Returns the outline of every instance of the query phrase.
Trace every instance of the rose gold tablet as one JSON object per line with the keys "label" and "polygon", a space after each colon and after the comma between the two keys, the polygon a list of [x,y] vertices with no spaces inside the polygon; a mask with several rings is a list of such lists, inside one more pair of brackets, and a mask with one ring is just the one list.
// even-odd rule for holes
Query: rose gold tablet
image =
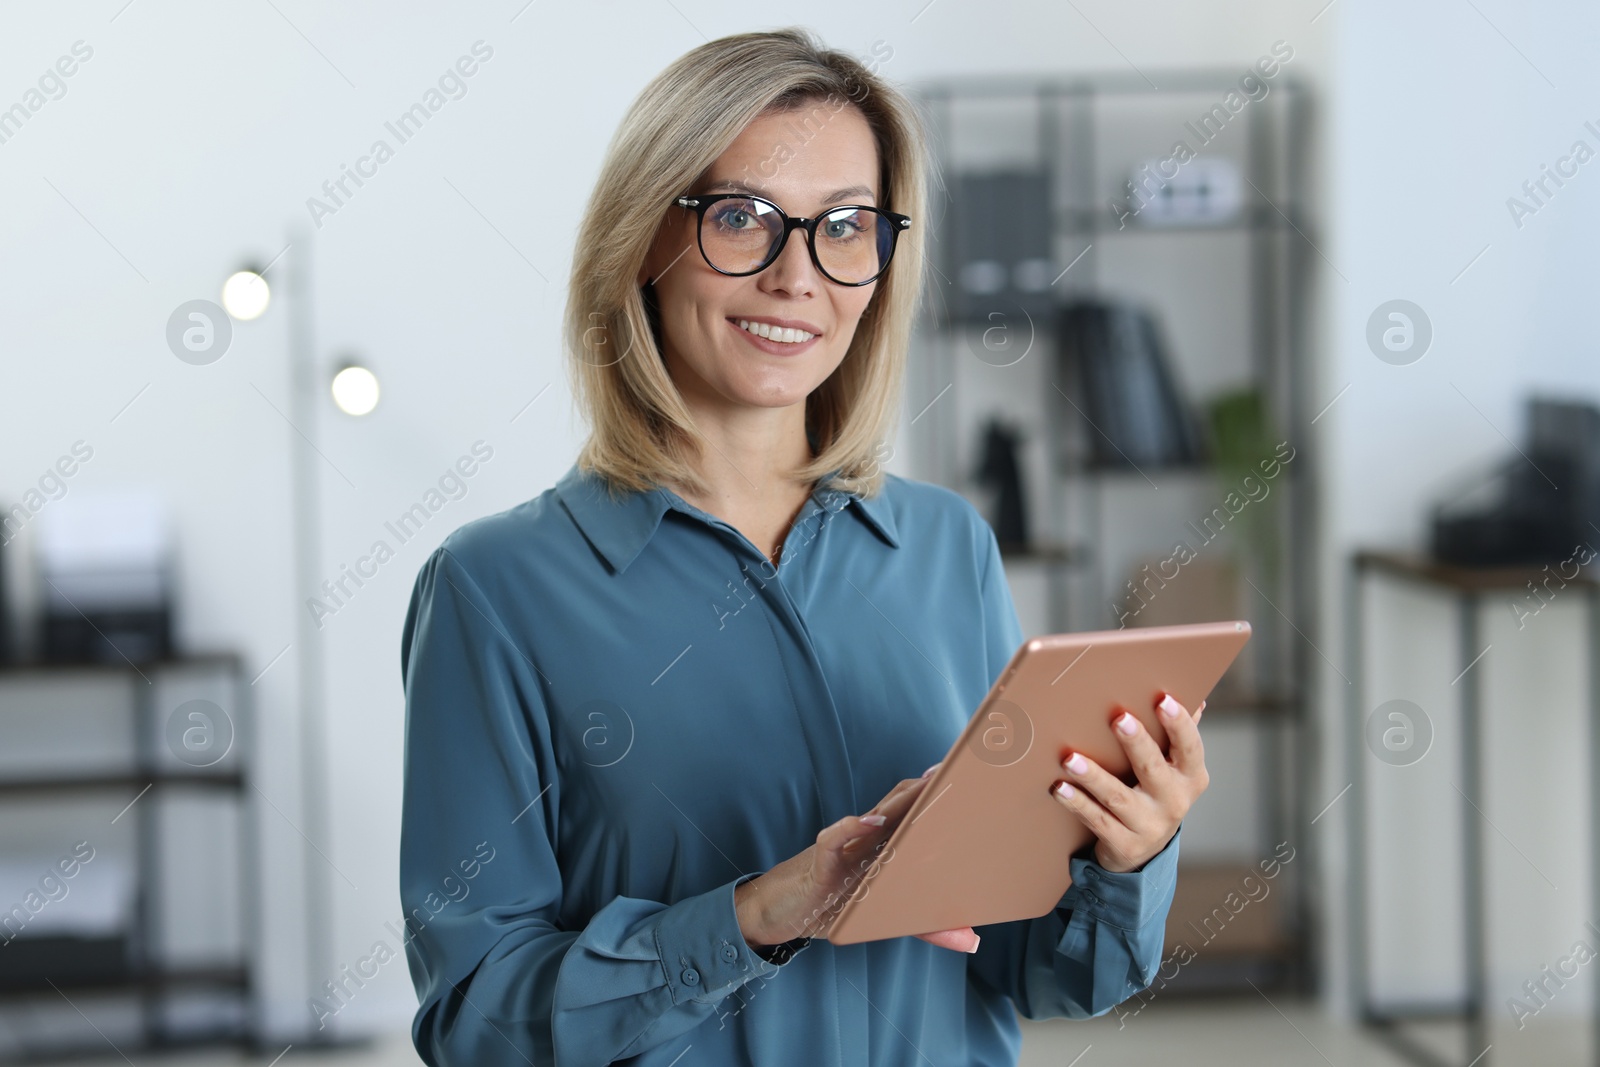
{"label": "rose gold tablet", "polygon": [[1249,622],[1230,621],[1046,636],[1024,641],[913,805],[843,904],[827,938],[838,945],[1042,916],[1055,907],[1071,884],[1069,857],[1094,839],[1089,830],[1048,791],[1065,774],[1060,761],[1077,750],[1132,784],[1136,778],[1110,723],[1123,708],[1135,714],[1166,752],[1167,736],[1153,705],[1163,690],[1194,712],[1251,636]]}

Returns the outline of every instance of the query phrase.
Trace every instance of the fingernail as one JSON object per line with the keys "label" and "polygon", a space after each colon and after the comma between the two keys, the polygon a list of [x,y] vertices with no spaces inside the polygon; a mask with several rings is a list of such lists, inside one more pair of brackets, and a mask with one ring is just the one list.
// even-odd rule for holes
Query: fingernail
{"label": "fingernail", "polygon": [[1130,713],[1125,712],[1115,721],[1116,728],[1125,735],[1130,736],[1134,735],[1137,731],[1138,726],[1137,721]]}
{"label": "fingernail", "polygon": [[1082,774],[1086,772],[1088,768],[1088,764],[1085,758],[1079,753],[1074,753],[1066,762],[1066,767],[1075,774]]}
{"label": "fingernail", "polygon": [[967,949],[968,953],[975,953],[978,949],[979,944],[981,940],[981,936],[975,935],[972,944],[971,948]]}
{"label": "fingernail", "polygon": [[886,821],[886,816],[879,814],[875,815],[865,815],[859,816],[859,821],[876,827],[881,827]]}
{"label": "fingernail", "polygon": [[1169,717],[1176,718],[1183,709],[1181,705],[1169,694],[1164,694],[1163,698],[1158,705],[1161,711]]}
{"label": "fingernail", "polygon": [[1205,710],[1208,702],[1203,699],[1196,712],[1197,715]]}
{"label": "fingernail", "polygon": [[939,764],[935,763],[922,773],[921,778],[927,778],[938,768]]}
{"label": "fingernail", "polygon": [[1075,795],[1075,791],[1069,783],[1063,781],[1054,787],[1053,792],[1063,798],[1070,798]]}

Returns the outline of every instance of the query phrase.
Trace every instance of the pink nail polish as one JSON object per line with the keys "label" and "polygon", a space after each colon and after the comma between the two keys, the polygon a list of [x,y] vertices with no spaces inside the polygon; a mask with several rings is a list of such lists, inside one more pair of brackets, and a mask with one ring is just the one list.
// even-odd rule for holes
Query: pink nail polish
{"label": "pink nail polish", "polygon": [[1138,726],[1137,721],[1134,716],[1129,713],[1124,712],[1116,721],[1116,728],[1125,735],[1130,736],[1134,735],[1137,731]]}
{"label": "pink nail polish", "polygon": [[976,935],[975,934],[972,945],[967,951],[970,953],[975,953],[978,949],[979,944],[982,938]]}
{"label": "pink nail polish", "polygon": [[1183,708],[1170,694],[1166,694],[1158,705],[1161,711],[1169,717],[1175,718],[1182,712]]}
{"label": "pink nail polish", "polygon": [[1075,774],[1082,774],[1086,772],[1088,768],[1088,764],[1085,758],[1079,753],[1074,753],[1066,762],[1066,767]]}
{"label": "pink nail polish", "polygon": [[1054,788],[1053,792],[1064,798],[1071,798],[1076,792],[1069,783],[1063,781]]}
{"label": "pink nail polish", "polygon": [[886,821],[886,816],[878,814],[876,815],[865,815],[859,816],[859,821],[863,823],[877,827],[883,826]]}
{"label": "pink nail polish", "polygon": [[926,778],[933,774],[940,764],[936,763],[923,772],[923,774],[919,777]]}

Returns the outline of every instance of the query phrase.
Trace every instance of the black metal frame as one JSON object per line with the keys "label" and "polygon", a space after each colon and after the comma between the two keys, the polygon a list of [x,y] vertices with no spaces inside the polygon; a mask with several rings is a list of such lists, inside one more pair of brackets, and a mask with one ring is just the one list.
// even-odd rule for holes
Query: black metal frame
{"label": "black metal frame", "polygon": [[[232,713],[238,762],[232,769],[172,769],[162,767],[155,742],[160,728],[150,686],[134,684],[135,666],[118,663],[14,663],[0,666],[0,675],[42,674],[66,677],[83,674],[128,674],[135,745],[132,764],[125,770],[44,774],[17,779],[0,779],[0,800],[107,792],[133,794],[135,801],[149,789],[153,795],[133,813],[137,891],[131,926],[124,932],[130,947],[129,967],[121,974],[91,979],[36,982],[32,980],[0,984],[0,1003],[23,997],[81,989],[136,995],[143,1043],[111,1047],[120,1052],[139,1052],[227,1042],[258,1050],[263,1048],[259,964],[262,933],[258,917],[261,900],[256,807],[252,798],[255,710],[249,686],[244,682],[242,657],[229,651],[162,658],[140,664],[146,670],[221,668],[233,687]],[[206,792],[232,798],[238,825],[241,957],[236,963],[198,966],[166,963],[158,951],[162,844],[156,803],[159,795],[180,790]],[[165,1016],[169,992],[195,988],[233,993],[240,1006],[239,1024],[181,1036],[170,1031]],[[0,1054],[0,1063],[29,1062],[41,1058],[86,1055],[103,1048],[97,1043],[24,1050],[22,1062]]]}
{"label": "black metal frame", "polygon": [[[1525,580],[1539,576],[1531,567],[1471,574],[1464,568],[1435,565],[1378,551],[1357,551],[1350,557],[1345,574],[1345,651],[1351,684],[1347,689],[1345,755],[1351,776],[1352,810],[1347,826],[1348,886],[1352,923],[1351,995],[1361,1023],[1402,1057],[1424,1067],[1452,1067],[1452,1062],[1408,1035],[1402,1028],[1407,1022],[1453,1020],[1463,1023],[1468,1067],[1490,1067],[1492,1046],[1488,1004],[1488,906],[1486,876],[1487,836],[1479,802],[1482,797],[1482,710],[1481,671],[1470,671],[1481,655],[1480,610],[1488,595],[1500,589],[1522,590]],[[1367,897],[1368,861],[1365,830],[1368,814],[1362,746],[1366,709],[1364,698],[1366,659],[1362,645],[1367,585],[1377,577],[1386,577],[1445,594],[1454,600],[1459,662],[1464,663],[1460,707],[1463,843],[1462,868],[1464,919],[1462,935],[1466,967],[1465,999],[1457,1008],[1403,1005],[1380,1010],[1371,1000],[1368,945],[1370,906]],[[1600,762],[1600,581],[1586,575],[1575,579],[1586,602],[1587,645],[1591,651],[1588,685],[1590,760]],[[1595,820],[1590,840],[1593,903],[1600,903],[1600,820]],[[1590,809],[1600,803],[1600,779],[1590,778]],[[1595,1049],[1600,1051],[1600,1007],[1598,1003],[1589,1025],[1595,1028]]]}
{"label": "black metal frame", "polygon": [[[796,229],[805,230],[810,258],[820,273],[835,284],[852,287],[867,285],[879,279],[887,270],[897,247],[899,233],[910,226],[912,220],[909,216],[869,205],[848,204],[830,208],[824,214],[811,218],[792,216],[771,200],[752,194],[733,192],[716,194],[684,194],[674,198],[672,203],[695,213],[697,245],[707,265],[725,276],[740,277],[753,275],[769,267],[781,254],[791,233]],[[703,223],[706,209],[713,204],[728,199],[752,200],[769,205],[785,225],[762,264],[750,271],[736,272],[724,270],[713,263],[703,244]],[[850,282],[840,280],[827,271],[816,254],[815,229],[826,217],[840,211],[870,211],[889,220],[889,248],[877,273],[864,281]]]}
{"label": "black metal frame", "polygon": [[[1315,563],[1321,508],[1305,366],[1307,283],[1314,227],[1302,208],[1308,103],[1305,85],[1287,74],[1274,81],[1275,111],[1249,111],[1251,147],[1245,172],[1255,186],[1235,221],[1120,228],[1091,196],[1099,175],[1098,138],[1106,120],[1096,109],[1103,100],[1164,102],[1183,93],[1227,93],[1238,76],[1223,69],[1163,71],[1159,90],[1141,75],[1115,73],[1073,77],[965,76],[928,81],[915,88],[935,128],[930,140],[942,174],[960,169],[947,144],[958,104],[983,99],[1011,99],[1037,106],[1039,158],[1051,177],[1054,247],[1082,290],[1100,291],[1100,262],[1109,238],[1127,242],[1155,240],[1175,234],[1243,235],[1249,240],[1252,281],[1248,303],[1254,376],[1298,455],[1278,479],[1278,492],[1289,495],[1280,521],[1288,599],[1274,604],[1286,626],[1257,626],[1253,640],[1282,683],[1252,707],[1213,702],[1208,713],[1257,728],[1261,739],[1259,779],[1268,841],[1311,842],[1316,831],[1302,783],[1315,781],[1316,757],[1307,704],[1322,593]],[[1054,527],[1037,548],[1007,555],[1006,566],[1037,565],[1048,570],[1049,625],[1057,630],[1110,628],[1100,591],[1106,587],[1107,489],[1128,476],[1074,462],[1048,479],[1046,509]],[[1284,946],[1278,954],[1250,954],[1274,974],[1273,987],[1304,995],[1317,994],[1322,978],[1315,965],[1321,940],[1313,891],[1323,881],[1318,849],[1306,849],[1285,891]],[[919,443],[932,458],[930,480],[965,490],[957,411],[947,403],[929,403]],[[959,331],[972,326],[951,320],[946,302],[935,301],[926,320],[934,335],[922,379],[912,387],[937,401],[956,374]],[[1078,416],[1069,411],[1066,419],[1045,421],[1048,454],[1058,458]],[[949,284],[935,234],[930,234],[931,286]],[[1087,535],[1076,538],[1064,517],[1076,509]],[[1086,434],[1098,432],[1080,421],[1075,427]],[[1080,603],[1093,607],[1095,615],[1074,608]]]}

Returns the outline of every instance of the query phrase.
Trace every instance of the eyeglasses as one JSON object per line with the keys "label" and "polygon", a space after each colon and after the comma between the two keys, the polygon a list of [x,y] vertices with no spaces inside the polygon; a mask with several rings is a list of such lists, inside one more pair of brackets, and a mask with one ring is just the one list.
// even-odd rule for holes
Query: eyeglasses
{"label": "eyeglasses", "polygon": [[685,194],[672,202],[697,213],[697,242],[707,263],[721,274],[744,277],[762,271],[777,259],[793,229],[805,230],[812,262],[825,277],[844,286],[866,286],[884,273],[893,255],[899,233],[911,225],[910,216],[862,205],[842,205],[814,218],[788,216],[776,203],[743,192],[706,195]]}

